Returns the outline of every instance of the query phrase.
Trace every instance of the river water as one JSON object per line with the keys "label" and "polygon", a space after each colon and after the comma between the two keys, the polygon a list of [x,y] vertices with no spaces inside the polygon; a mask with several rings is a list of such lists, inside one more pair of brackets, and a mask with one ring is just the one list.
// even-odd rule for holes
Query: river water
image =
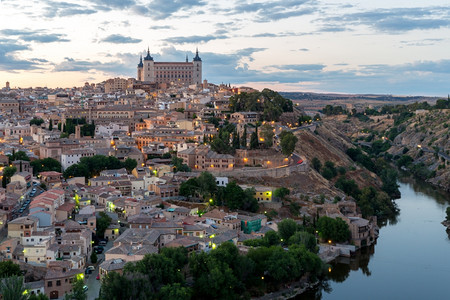
{"label": "river water", "polygon": [[302,295],[296,299],[446,299],[450,299],[450,240],[445,228],[441,223],[445,218],[445,210],[450,204],[450,195],[437,192],[432,187],[409,180],[400,183],[401,198],[395,201],[401,211],[396,220],[389,222],[380,229],[380,234],[376,245],[365,249],[350,259],[341,259],[331,264],[331,270],[327,280],[319,287]]}

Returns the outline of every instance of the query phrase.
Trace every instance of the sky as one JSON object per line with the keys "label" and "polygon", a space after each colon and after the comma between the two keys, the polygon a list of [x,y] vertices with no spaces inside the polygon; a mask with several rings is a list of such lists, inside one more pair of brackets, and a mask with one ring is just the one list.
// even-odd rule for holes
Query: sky
{"label": "sky", "polygon": [[203,78],[213,83],[229,83],[233,86],[249,86],[261,89],[266,87],[279,91],[356,93],[407,95],[447,96],[450,92],[450,5],[448,0],[379,0],[375,1],[303,0],[254,1],[248,0],[227,1],[191,0],[94,0],[64,1],[38,0],[0,0],[0,88],[9,80],[11,87],[67,87],[80,86],[85,82],[96,83],[114,77],[135,77],[139,56],[149,50],[156,61],[184,61],[187,54],[191,62],[197,47],[203,62]]}

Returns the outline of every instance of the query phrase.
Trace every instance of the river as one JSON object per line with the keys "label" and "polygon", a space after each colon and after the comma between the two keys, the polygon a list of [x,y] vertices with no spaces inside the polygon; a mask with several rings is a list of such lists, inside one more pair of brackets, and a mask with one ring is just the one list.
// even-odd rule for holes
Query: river
{"label": "river", "polygon": [[297,297],[297,299],[430,299],[450,299],[450,240],[445,228],[441,223],[445,218],[445,210],[450,204],[450,195],[437,192],[434,188],[409,180],[400,183],[401,199],[395,200],[401,212],[396,220],[389,222],[380,229],[380,234],[375,246],[365,249],[350,259],[339,259],[331,264],[331,270],[326,281],[319,287]]}

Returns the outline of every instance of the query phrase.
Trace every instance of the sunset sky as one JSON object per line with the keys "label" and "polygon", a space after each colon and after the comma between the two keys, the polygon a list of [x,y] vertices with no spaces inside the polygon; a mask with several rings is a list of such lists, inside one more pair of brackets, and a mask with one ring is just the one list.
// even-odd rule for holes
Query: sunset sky
{"label": "sunset sky", "polygon": [[298,91],[447,96],[450,91],[450,7],[448,0],[407,1],[403,0],[353,1],[282,0],[278,1],[131,0],[52,1],[44,0],[0,0],[0,88],[9,80],[12,87],[46,86],[51,87],[66,87],[79,86],[86,81],[96,83],[112,77],[136,77],[136,64],[148,46],[155,61],[185,61],[186,53],[191,61],[197,46],[203,62],[203,75],[209,82],[251,86],[258,88],[268,87],[281,91]]}

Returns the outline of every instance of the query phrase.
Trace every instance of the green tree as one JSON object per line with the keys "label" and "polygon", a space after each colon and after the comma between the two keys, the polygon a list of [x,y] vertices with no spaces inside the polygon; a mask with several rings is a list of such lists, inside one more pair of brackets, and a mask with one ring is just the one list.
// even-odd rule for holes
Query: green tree
{"label": "green tree", "polygon": [[32,120],[30,120],[30,125],[35,125],[39,126],[44,123],[44,120],[40,118],[36,118],[34,116]]}
{"label": "green tree", "polygon": [[97,217],[96,227],[97,229],[96,234],[97,236],[103,238],[104,236],[105,231],[109,226],[110,225],[112,220],[111,217],[104,212],[100,212],[99,215],[98,219]]}
{"label": "green tree", "polygon": [[321,238],[325,240],[330,240],[334,242],[344,242],[349,240],[350,236],[350,231],[348,225],[345,221],[338,217],[335,219],[325,216],[319,218],[317,222],[317,229]]}
{"label": "green tree", "polygon": [[95,251],[92,251],[91,256],[90,254],[90,259],[92,264],[96,264],[98,260],[98,259],[97,255]]}
{"label": "green tree", "polygon": [[90,173],[88,167],[84,164],[75,164],[70,166],[63,172],[63,174],[64,178],[69,179],[67,178],[78,177],[84,177],[88,178],[90,177]]}
{"label": "green tree", "polygon": [[30,159],[26,153],[27,152],[21,151],[17,151],[19,152],[13,152],[13,154],[8,156],[10,162],[17,160],[30,161]]}
{"label": "green tree", "polygon": [[288,242],[289,238],[296,232],[298,227],[295,221],[291,219],[287,218],[289,219],[285,219],[278,223],[278,233],[281,238],[283,241]]}
{"label": "green tree", "polygon": [[41,172],[48,171],[52,171],[61,172],[62,167],[60,162],[52,158],[43,158],[45,159],[40,159],[32,161],[30,164],[33,168],[33,174],[36,175]]}
{"label": "green tree", "polygon": [[257,149],[259,147],[258,136],[258,127],[256,127],[254,132],[251,134],[250,141],[250,149]]}
{"label": "green tree", "polygon": [[18,276],[14,275],[14,276],[7,277],[1,280],[0,283],[0,292],[2,296],[2,299],[7,300],[26,300],[28,297],[26,292],[26,288],[24,284],[24,280],[22,276]]}
{"label": "green tree", "polygon": [[279,198],[283,200],[286,199],[284,198],[290,194],[290,190],[288,188],[284,187],[280,187],[280,188],[275,189],[273,193],[274,196]]}
{"label": "green tree", "polygon": [[53,130],[53,122],[54,121],[50,120],[48,130],[51,131]]}
{"label": "green tree", "polygon": [[446,220],[449,221],[450,221],[450,206],[446,208]]}
{"label": "green tree", "polygon": [[296,144],[298,140],[298,138],[291,132],[286,131],[282,131],[280,135],[280,144],[282,152],[285,156],[289,156],[290,155],[294,152]]}
{"label": "green tree", "polygon": [[40,294],[31,294],[28,298],[28,300],[49,300],[48,296],[47,295],[43,293],[38,293]]}
{"label": "green tree", "polygon": [[246,149],[247,147],[247,128],[245,125],[244,128],[242,136],[240,140],[240,141],[242,148]]}
{"label": "green tree", "polygon": [[137,161],[135,159],[127,158],[124,163],[124,167],[126,168],[128,172],[130,172],[135,168],[137,167]]}
{"label": "green tree", "polygon": [[6,186],[10,181],[11,177],[16,173],[17,169],[16,167],[5,167],[3,170],[3,176],[2,183],[4,188],[6,188]]}
{"label": "green tree", "polygon": [[84,289],[84,280],[82,279],[77,279],[75,276],[72,283],[72,291],[70,294],[66,294],[65,299],[70,300],[85,300],[87,299],[87,295],[85,290]]}
{"label": "green tree", "polygon": [[192,295],[192,289],[188,287],[183,286],[179,283],[175,283],[173,284],[169,284],[162,287],[160,292],[159,295],[159,299],[176,300],[187,300],[191,299]]}
{"label": "green tree", "polygon": [[314,235],[304,231],[296,231],[289,239],[289,245],[303,245],[309,251],[315,253],[317,253],[318,250],[316,238]]}
{"label": "green tree", "polygon": [[274,128],[268,123],[262,125],[260,131],[260,135],[263,139],[264,141],[264,145],[267,147],[271,147],[273,144],[274,133],[273,130]]}
{"label": "green tree", "polygon": [[19,265],[14,263],[11,261],[5,260],[7,261],[4,261],[0,262],[0,278],[2,278],[14,276],[18,276],[22,275],[22,273]]}
{"label": "green tree", "polygon": [[216,191],[217,189],[217,185],[215,177],[210,173],[208,172],[202,172],[198,178],[197,177],[198,187],[198,193],[204,197],[205,199],[212,196]]}
{"label": "green tree", "polygon": [[233,134],[232,145],[232,147],[235,149],[239,149],[240,147],[240,140],[239,135],[236,129],[235,130]]}

